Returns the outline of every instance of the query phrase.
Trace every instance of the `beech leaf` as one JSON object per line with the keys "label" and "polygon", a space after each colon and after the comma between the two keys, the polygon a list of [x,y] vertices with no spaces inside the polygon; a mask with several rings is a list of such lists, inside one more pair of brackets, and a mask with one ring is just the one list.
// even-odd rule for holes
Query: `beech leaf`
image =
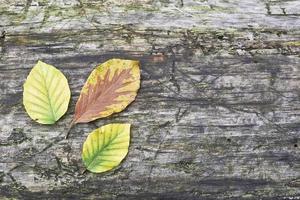
{"label": "beech leaf", "polygon": [[[126,108],[135,98],[140,85],[140,76],[139,61],[118,59],[112,59],[103,63],[94,69],[91,73],[83,87],[75,108],[75,114],[72,122],[71,123],[71,127],[75,124],[89,122],[99,118],[103,118],[109,116],[114,113],[120,112]],[[68,136],[67,132],[66,139]]]}
{"label": "beech leaf", "polygon": [[64,115],[67,110],[71,95],[67,79],[60,71],[53,66],[45,63],[41,61],[38,61],[29,74],[24,84],[23,97],[23,103],[26,111],[31,118],[39,123],[44,124],[53,124]]}
{"label": "beech leaf", "polygon": [[108,124],[97,129],[91,132],[88,136],[86,140],[83,145],[82,154],[82,159],[86,169],[90,171],[95,173],[99,173],[107,171],[112,169],[119,165],[122,160],[127,156],[130,139],[130,124]]}

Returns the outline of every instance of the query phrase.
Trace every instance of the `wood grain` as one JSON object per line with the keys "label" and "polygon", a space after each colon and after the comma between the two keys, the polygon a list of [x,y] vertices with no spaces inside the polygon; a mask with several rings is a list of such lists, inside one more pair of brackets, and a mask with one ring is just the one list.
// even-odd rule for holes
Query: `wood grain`
{"label": "wood grain", "polygon": [[[76,1],[14,0],[10,1],[0,0],[0,104],[0,182],[0,197],[23,199],[225,199],[300,199],[300,160],[299,147],[300,125],[300,22],[299,1],[243,0],[128,0]],[[136,101],[123,112],[88,124],[80,124],[73,128],[68,140],[63,139],[74,113],[75,102],[86,79],[94,66],[111,58],[137,59],[141,61],[142,83]],[[22,86],[30,70],[39,59],[58,67],[68,78],[72,93],[72,101],[67,113],[54,127],[37,124],[28,117],[22,105]],[[80,153],[83,142],[90,131],[106,123],[132,123],[131,144],[127,158],[116,170],[104,174],[80,173],[83,169]]]}

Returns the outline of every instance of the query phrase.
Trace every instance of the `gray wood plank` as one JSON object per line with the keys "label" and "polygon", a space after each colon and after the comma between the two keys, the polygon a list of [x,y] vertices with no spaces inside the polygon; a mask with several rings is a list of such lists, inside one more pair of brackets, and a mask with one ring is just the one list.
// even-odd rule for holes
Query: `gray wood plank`
{"label": "gray wood plank", "polygon": [[[0,50],[0,154],[0,197],[30,199],[202,199],[300,199],[300,158],[299,154],[300,110],[300,30],[299,1],[217,0],[156,0],[124,1],[118,0],[96,1],[45,1],[41,0],[11,1],[0,0]],[[97,64],[114,57],[141,60],[142,83],[136,101],[123,112],[91,123],[77,125],[72,129],[68,141],[63,138],[74,113],[74,107],[82,87],[88,75]],[[22,105],[22,86],[30,70],[37,60],[42,60],[59,68],[68,78],[72,93],[72,99],[67,113],[56,125],[48,126],[37,124],[28,117]],[[102,174],[80,173],[83,169],[81,158],[81,147],[88,133],[97,127],[112,122],[127,122],[133,125],[129,155],[116,170]]]}

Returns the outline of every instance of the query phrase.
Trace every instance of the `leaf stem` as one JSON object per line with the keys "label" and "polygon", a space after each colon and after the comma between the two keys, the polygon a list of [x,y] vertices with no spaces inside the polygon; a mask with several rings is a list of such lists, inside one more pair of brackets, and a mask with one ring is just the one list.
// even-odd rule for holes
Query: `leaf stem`
{"label": "leaf stem", "polygon": [[82,175],[87,172],[87,168],[86,168],[81,172],[81,176]]}
{"label": "leaf stem", "polygon": [[70,125],[67,130],[67,132],[65,136],[65,139],[67,139],[69,135],[70,131],[75,124],[74,120],[73,119]]}

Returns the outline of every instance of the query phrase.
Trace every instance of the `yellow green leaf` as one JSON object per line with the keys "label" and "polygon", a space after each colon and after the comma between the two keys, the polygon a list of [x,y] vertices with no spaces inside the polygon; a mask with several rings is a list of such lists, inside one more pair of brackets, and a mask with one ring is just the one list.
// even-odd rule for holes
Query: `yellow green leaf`
{"label": "yellow green leaf", "polygon": [[23,99],[23,103],[26,110],[29,116],[34,120],[42,124],[53,124],[64,115],[67,110],[70,99],[70,91],[67,79],[60,71],[51,65],[38,61],[29,74],[24,84]]}
{"label": "yellow green leaf", "polygon": [[82,154],[82,159],[84,164],[88,170],[95,173],[99,173],[107,171],[112,169],[119,165],[122,160],[127,156],[130,139],[130,124],[108,124],[97,129],[91,132],[88,136],[86,140],[83,145]]}

